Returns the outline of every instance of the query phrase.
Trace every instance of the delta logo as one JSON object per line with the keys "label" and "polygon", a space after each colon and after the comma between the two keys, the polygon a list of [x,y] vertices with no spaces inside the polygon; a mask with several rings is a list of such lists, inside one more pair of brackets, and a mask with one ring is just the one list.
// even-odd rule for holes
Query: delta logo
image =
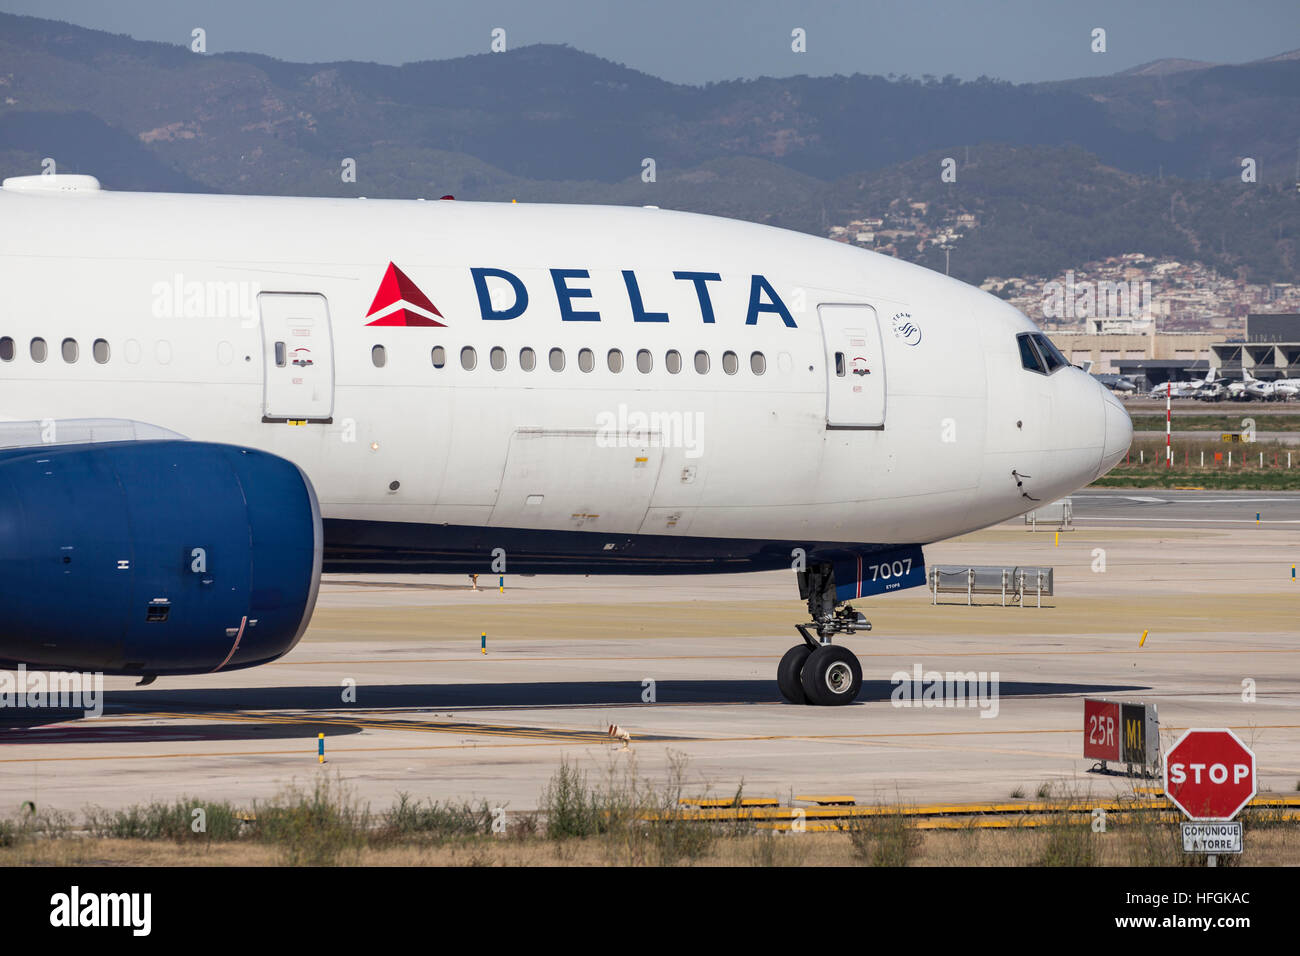
{"label": "delta logo", "polygon": [[408,276],[390,261],[366,318],[374,316],[373,320],[366,323],[367,326],[397,327],[446,327],[441,313],[433,303]]}
{"label": "delta logo", "polygon": [[[367,326],[446,328],[443,314],[409,277],[390,260],[367,315]],[[482,321],[509,321],[524,315],[530,304],[530,290],[521,278],[508,270],[492,267],[474,267],[469,269]],[[591,306],[597,305],[592,287],[576,284],[593,281],[588,269],[556,268],[548,269],[560,321],[602,322],[602,311],[597,308],[580,308],[576,300],[591,300]],[[786,328],[798,328],[794,317],[771,282],[762,273],[749,276],[749,295],[743,324],[755,327],[764,313],[778,318]],[[692,286],[698,309],[693,309],[702,324],[714,325],[716,316],[711,285],[725,282],[719,272],[671,271],[672,281]],[[648,304],[635,270],[620,270],[626,293],[623,303],[633,323],[662,323],[671,321],[668,311],[656,311]],[[488,280],[496,280],[508,286],[514,297],[508,304],[498,303]],[[652,288],[651,295],[662,295],[662,285]],[[919,330],[909,324],[908,329],[919,340]]]}

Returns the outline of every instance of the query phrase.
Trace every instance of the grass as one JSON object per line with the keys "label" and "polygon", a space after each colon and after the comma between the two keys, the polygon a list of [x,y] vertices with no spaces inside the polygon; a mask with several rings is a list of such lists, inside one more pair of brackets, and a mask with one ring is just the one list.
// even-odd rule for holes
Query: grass
{"label": "grass", "polygon": [[[1211,433],[1232,432],[1241,432],[1243,419],[1254,419],[1256,431],[1300,431],[1300,415],[1256,412],[1257,405],[1243,405],[1239,413],[1213,414],[1200,414],[1180,412],[1179,406],[1175,406],[1172,418],[1174,429],[1180,431],[1203,431]],[[1164,431],[1166,423],[1166,418],[1163,410],[1157,413],[1134,413],[1130,415],[1134,431]]]}
{"label": "grass", "polygon": [[814,845],[801,834],[782,833],[778,831],[761,831],[748,838],[742,838],[736,842],[748,850],[747,863],[757,867],[786,867],[806,865]]}
{"label": "grass", "polygon": [[[612,758],[604,771],[591,775],[574,762],[562,760],[545,788],[536,812],[508,814],[484,801],[442,802],[400,793],[382,813],[358,802],[347,784],[337,777],[318,776],[308,785],[290,785],[270,799],[245,808],[221,801],[184,798],[112,810],[89,807],[79,817],[50,811],[0,818],[0,865],[440,865],[461,866],[548,865],[897,866],[955,865],[1096,866],[1199,866],[1206,858],[1182,852],[1178,819],[1167,811],[1163,820],[1149,813],[1112,814],[1104,827],[1096,816],[1077,811],[1093,797],[1072,792],[1067,782],[1043,783],[1037,796],[1062,811],[1048,825],[982,829],[974,816],[947,830],[920,830],[901,804],[843,820],[836,832],[783,832],[757,828],[749,815],[740,811],[730,823],[707,820],[679,805],[689,779],[685,758],[669,752],[666,769],[656,777],[640,773],[633,755]],[[1276,809],[1252,808],[1242,812],[1246,853],[1218,859],[1221,866],[1293,864],[1300,855],[1300,827]],[[743,784],[729,802],[739,808]]]}
{"label": "grass", "polygon": [[1063,815],[1060,822],[1041,828],[1041,846],[1036,864],[1040,866],[1069,867],[1094,866],[1098,861],[1098,838],[1103,834],[1094,834],[1090,819],[1076,822]]}
{"label": "grass", "polygon": [[1124,827],[1124,833],[1127,838],[1124,847],[1124,864],[1132,866],[1159,867],[1184,865],[1186,856],[1181,847],[1181,832],[1178,824],[1156,820],[1149,817],[1139,817]]}
{"label": "grass", "polygon": [[329,866],[354,861],[367,840],[371,819],[368,807],[358,806],[351,792],[338,778],[319,777],[308,790],[293,784],[276,799],[265,805],[254,804],[253,839],[273,845],[279,851],[279,862],[286,865]]}
{"label": "grass", "polygon": [[1300,476],[1262,475],[1246,473],[1192,475],[1186,472],[1174,471],[1170,474],[1156,474],[1145,471],[1126,471],[1118,468],[1105,476],[1092,482],[1088,487],[1142,490],[1173,490],[1189,488],[1207,490],[1280,491],[1300,490]]}
{"label": "grass", "polygon": [[[230,844],[266,848],[279,864],[321,866],[355,862],[362,850],[395,846],[434,845],[492,835],[495,813],[487,804],[420,802],[401,792],[388,811],[378,815],[356,801],[349,787],[338,778],[321,776],[307,786],[292,784],[269,800],[244,809],[230,802],[183,798],[110,810],[88,806],[77,823],[68,815],[47,814],[0,821],[0,850],[35,852],[40,845],[73,839],[88,843],[131,844],[173,843],[187,852]],[[531,819],[525,814],[516,821],[516,831],[528,835]]]}
{"label": "grass", "polygon": [[549,840],[583,838],[597,835],[608,822],[603,813],[599,795],[590,788],[586,774],[564,759],[550,780],[542,796],[540,807],[545,819],[545,833]]}
{"label": "grass", "polygon": [[[21,850],[0,848],[0,865],[271,866],[282,862],[275,847],[249,841],[214,843],[199,848],[170,841],[100,840],[75,837],[38,841]],[[558,856],[554,844],[543,837],[521,841],[499,836],[435,845],[364,846],[350,861],[354,866],[611,866],[604,842],[593,838],[567,841],[565,855]],[[1060,859],[1059,849],[1048,854],[1048,828],[964,829],[914,832],[918,842],[909,866],[1038,866],[1048,855]],[[706,853],[678,865],[742,867],[754,866],[853,867],[864,865],[846,832],[783,834],[756,831],[746,836],[715,840]],[[1205,861],[1183,853],[1175,825],[1150,829],[1149,850],[1140,850],[1138,825],[1123,825],[1093,836],[1094,866],[1203,866]],[[1294,828],[1258,831],[1249,835],[1239,866],[1293,866],[1300,855],[1300,833]],[[1219,866],[1230,865],[1227,857],[1220,856]]]}
{"label": "grass", "polygon": [[15,818],[7,819],[0,818],[0,850],[25,847],[37,840],[59,839],[73,832],[74,826],[71,816],[57,811],[44,811],[39,814],[25,810]]}
{"label": "grass", "polygon": [[916,861],[922,842],[920,834],[909,818],[898,812],[851,818],[845,829],[848,834],[854,857],[860,863],[877,867],[902,867],[910,865]]}
{"label": "grass", "polygon": [[85,829],[96,838],[191,841],[231,840],[237,838],[244,823],[239,818],[239,812],[234,805],[224,801],[208,802],[192,799],[182,798],[170,803],[158,802],[111,811],[88,807],[85,813]]}
{"label": "grass", "polygon": [[[369,837],[371,845],[398,845],[416,843],[439,845],[452,841],[493,835],[498,813],[483,800],[477,804],[416,800],[404,792],[399,792],[396,802],[382,817],[376,832]],[[521,819],[516,825],[516,832],[528,832],[530,825],[535,832],[535,818],[530,816]]]}
{"label": "grass", "polygon": [[603,779],[593,786],[586,774],[564,759],[543,792],[538,813],[544,818],[546,838],[557,842],[557,855],[563,859],[571,852],[570,841],[594,838],[603,846],[607,863],[671,865],[695,861],[708,852],[716,838],[736,829],[697,820],[679,812],[686,781],[686,761],[682,755],[669,752],[667,778],[661,783],[639,775],[634,754],[625,761],[611,760]]}
{"label": "grass", "polygon": [[[1208,440],[1175,442],[1172,467],[1165,466],[1165,445],[1162,441],[1140,441],[1133,443],[1126,461],[1122,461],[1107,475],[1093,483],[1093,487],[1157,487],[1192,486],[1217,489],[1300,490],[1300,447],[1274,442],[1230,443]],[[1292,468],[1286,468],[1288,452],[1291,456]],[[1222,458],[1216,462],[1214,455],[1219,454]],[[1200,465],[1204,453],[1205,466]],[[1227,463],[1231,454],[1232,464]]]}

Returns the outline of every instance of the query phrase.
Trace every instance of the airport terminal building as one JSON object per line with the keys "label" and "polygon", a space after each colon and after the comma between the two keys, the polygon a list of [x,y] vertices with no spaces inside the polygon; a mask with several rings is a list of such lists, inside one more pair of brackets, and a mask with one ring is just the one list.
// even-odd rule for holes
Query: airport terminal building
{"label": "airport terminal building", "polygon": [[1213,347],[1213,365],[1218,368],[1229,378],[1240,378],[1244,369],[1258,379],[1300,378],[1300,313],[1275,313],[1271,314],[1248,314],[1244,339],[1217,343]]}
{"label": "airport terminal building", "polygon": [[1254,313],[1247,316],[1244,338],[1223,340],[1222,333],[1157,333],[1153,328],[1145,333],[1089,333],[1049,332],[1049,337],[1075,365],[1091,360],[1093,373],[1118,373],[1128,377],[1144,390],[1169,381],[1183,381],[1203,378],[1211,367],[1219,369],[1222,376],[1230,380],[1241,380],[1244,369],[1258,379],[1300,378],[1300,313]]}
{"label": "airport terminal building", "polygon": [[1211,363],[1214,348],[1222,338],[1222,333],[1157,333],[1153,326],[1144,332],[1047,332],[1051,340],[1073,364],[1083,367],[1090,361],[1092,373],[1119,373],[1134,379],[1140,386],[1144,377],[1149,383],[1148,388],[1173,378],[1177,380],[1203,376]]}

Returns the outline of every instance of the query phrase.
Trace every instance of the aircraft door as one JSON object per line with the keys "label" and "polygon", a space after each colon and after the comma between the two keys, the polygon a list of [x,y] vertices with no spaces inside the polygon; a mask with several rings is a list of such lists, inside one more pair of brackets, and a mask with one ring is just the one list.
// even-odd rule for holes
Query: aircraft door
{"label": "aircraft door", "polygon": [[858,304],[823,304],[818,307],[827,361],[827,429],[880,429],[884,426],[886,393],[882,343],[876,312],[871,306]]}
{"label": "aircraft door", "polygon": [[326,300],[323,295],[299,293],[262,293],[258,295],[264,351],[264,422],[304,421],[322,423],[331,423],[334,392],[334,368],[332,350],[332,333]]}

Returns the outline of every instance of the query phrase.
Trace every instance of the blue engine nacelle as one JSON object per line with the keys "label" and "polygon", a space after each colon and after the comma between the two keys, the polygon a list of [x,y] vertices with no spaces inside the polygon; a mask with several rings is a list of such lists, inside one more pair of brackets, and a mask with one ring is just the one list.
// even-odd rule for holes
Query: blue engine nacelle
{"label": "blue engine nacelle", "polygon": [[324,547],[320,509],[311,483],[295,464],[264,452],[232,446],[180,440],[159,440],[0,449],[0,664],[138,675],[201,673],[252,666],[278,658],[294,647],[310,621],[317,593]]}

